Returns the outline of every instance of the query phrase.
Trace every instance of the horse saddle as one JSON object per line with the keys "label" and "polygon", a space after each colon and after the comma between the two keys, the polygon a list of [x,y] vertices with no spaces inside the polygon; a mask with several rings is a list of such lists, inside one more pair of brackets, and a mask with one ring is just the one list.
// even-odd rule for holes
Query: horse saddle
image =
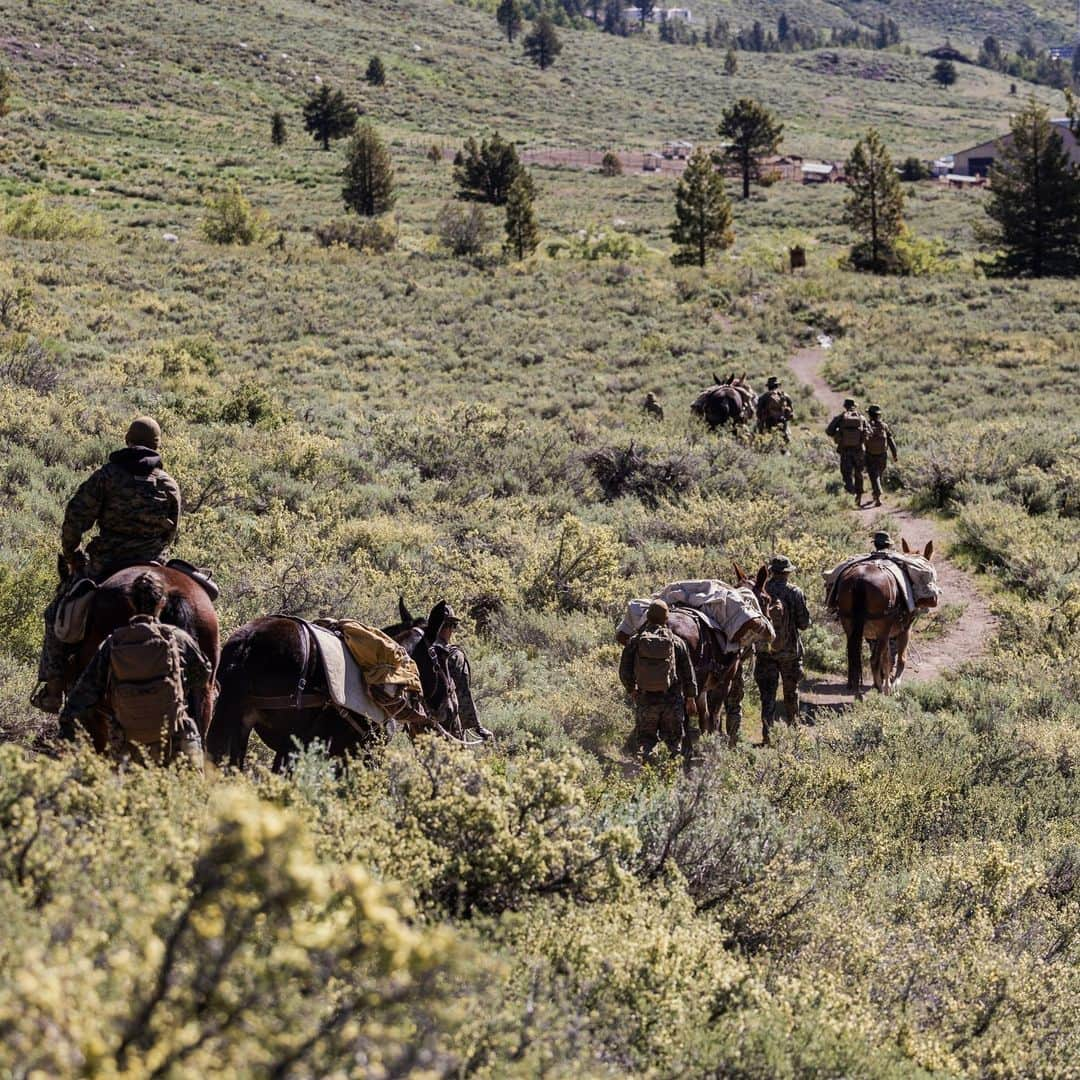
{"label": "horse saddle", "polygon": [[81,577],[69,588],[58,604],[54,624],[54,631],[58,639],[65,644],[78,644],[84,640],[90,608],[97,586],[93,580],[88,577]]}
{"label": "horse saddle", "polygon": [[200,568],[184,560],[178,559],[171,559],[166,565],[170,568],[185,574],[201,586],[212,602],[217,600],[220,595],[220,587],[212,579],[212,572],[205,568]]}

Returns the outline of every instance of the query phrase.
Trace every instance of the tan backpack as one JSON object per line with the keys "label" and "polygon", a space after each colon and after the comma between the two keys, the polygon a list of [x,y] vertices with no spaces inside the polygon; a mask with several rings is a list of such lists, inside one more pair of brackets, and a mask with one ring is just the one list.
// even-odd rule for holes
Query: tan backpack
{"label": "tan backpack", "polygon": [[653,693],[666,693],[674,683],[676,674],[674,641],[671,632],[662,627],[647,624],[638,634],[634,671],[635,683],[639,691]]}
{"label": "tan backpack", "polygon": [[841,449],[860,449],[863,445],[864,431],[862,417],[856,413],[844,413],[840,421],[838,441]]}
{"label": "tan backpack", "polygon": [[174,638],[159,622],[138,619],[115,631],[110,640],[111,703],[114,716],[130,742],[145,744],[167,741],[177,729],[186,712],[179,648]]}
{"label": "tan backpack", "polygon": [[871,422],[870,431],[866,438],[865,446],[867,453],[878,455],[883,455],[887,453],[887,444],[886,429],[883,423],[877,422]]}

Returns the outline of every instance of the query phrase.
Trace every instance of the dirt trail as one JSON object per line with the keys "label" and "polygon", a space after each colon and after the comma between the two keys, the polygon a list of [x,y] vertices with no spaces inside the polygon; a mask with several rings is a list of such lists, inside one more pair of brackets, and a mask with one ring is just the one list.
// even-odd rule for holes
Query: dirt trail
{"label": "dirt trail", "polygon": [[[850,509],[865,523],[868,535],[877,521],[886,517],[899,525],[892,531],[896,541],[902,535],[911,546],[921,550],[932,539],[937,553],[934,560],[945,604],[963,605],[963,613],[939,639],[921,643],[917,625],[912,637],[905,679],[926,681],[983,654],[997,629],[997,622],[971,576],[943,557],[946,549],[947,535],[939,523],[917,515],[904,508],[886,493],[881,508]],[[828,385],[821,373],[828,354],[821,348],[798,349],[789,364],[796,375],[833,414],[841,410],[843,397]],[[820,706],[839,705],[852,700],[840,679],[835,682],[823,680],[808,685],[807,700]]]}

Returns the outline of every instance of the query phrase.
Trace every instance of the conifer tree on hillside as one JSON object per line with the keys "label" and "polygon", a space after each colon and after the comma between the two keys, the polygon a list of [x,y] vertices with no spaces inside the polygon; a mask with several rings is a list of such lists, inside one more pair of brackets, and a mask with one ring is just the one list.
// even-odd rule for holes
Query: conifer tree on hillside
{"label": "conifer tree on hillside", "polygon": [[542,13],[533,24],[533,28],[523,41],[524,52],[541,70],[545,70],[553,64],[564,46],[556,34],[554,23],[548,15]]}
{"label": "conifer tree on hillside", "polygon": [[532,179],[523,168],[511,184],[506,203],[505,250],[519,261],[531,254],[540,240],[534,210],[535,189]]}
{"label": "conifer tree on hillside", "polygon": [[385,67],[380,57],[376,55],[371,57],[366,72],[366,80],[369,85],[381,87],[385,85],[386,79],[386,74]]}
{"label": "conifer tree on hillside", "polygon": [[13,77],[8,69],[4,66],[0,66],[0,117],[6,116],[11,110],[10,102],[14,83]]}
{"label": "conifer tree on hillside", "polygon": [[933,73],[933,80],[943,87],[948,87],[954,85],[957,80],[957,72],[955,64],[951,61],[947,59],[941,59],[935,66]]}
{"label": "conifer tree on hillside", "polygon": [[284,117],[280,110],[275,110],[271,118],[271,141],[274,146],[279,147],[285,143],[286,139],[286,127]]}
{"label": "conifer tree on hillside", "polygon": [[501,0],[496,12],[496,17],[498,24],[506,35],[509,43],[513,43],[514,39],[520,32],[522,28],[524,17],[522,9],[518,0]]}
{"label": "conifer tree on hillside", "polygon": [[1080,276],[1080,168],[1071,164],[1062,138],[1050,120],[1046,108],[1032,100],[1011,120],[1011,142],[1005,142],[992,168],[990,195],[986,210],[993,224],[983,232],[986,239],[1003,249],[991,269],[1004,276]]}
{"label": "conifer tree on hillside", "polygon": [[324,151],[329,150],[329,141],[341,138],[353,132],[357,121],[357,110],[345,100],[344,93],[340,90],[333,91],[324,84],[319,87],[305,105],[303,110],[305,129],[321,144]]}
{"label": "conifer tree on hillside", "polygon": [[902,188],[890,156],[877,131],[872,129],[854,147],[845,167],[849,191],[845,204],[844,221],[860,237],[852,251],[852,262],[856,267],[880,273],[886,272],[895,266],[895,244],[904,229]]}
{"label": "conifer tree on hillside", "polygon": [[751,180],[759,177],[761,157],[775,153],[782,136],[783,126],[772,113],[757,101],[744,97],[723,112],[718,134],[728,143],[723,156],[737,167],[742,178],[743,199],[749,198]]}
{"label": "conifer tree on hillside", "polygon": [[730,247],[734,240],[731,205],[726,193],[723,177],[716,169],[710,155],[700,147],[695,149],[677,186],[675,211],[676,219],[670,234],[678,248],[671,261],[677,265],[696,265],[704,267],[712,254]]}
{"label": "conifer tree on hillside", "polygon": [[348,148],[342,194],[346,206],[361,216],[370,217],[388,212],[394,204],[394,173],[389,152],[370,124],[364,124],[355,134]]}
{"label": "conifer tree on hillside", "polygon": [[455,157],[453,175],[462,197],[478,199],[497,205],[505,204],[511,186],[522,169],[515,145],[502,139],[497,132],[489,139],[484,139],[479,145],[471,136]]}

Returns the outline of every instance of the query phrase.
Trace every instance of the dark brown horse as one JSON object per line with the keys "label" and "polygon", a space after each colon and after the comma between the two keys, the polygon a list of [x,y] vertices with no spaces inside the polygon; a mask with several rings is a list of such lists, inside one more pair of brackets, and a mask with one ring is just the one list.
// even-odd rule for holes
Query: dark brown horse
{"label": "dark brown horse", "polygon": [[[219,698],[207,740],[207,751],[214,763],[243,767],[252,729],[275,754],[273,769],[280,772],[299,746],[305,747],[317,740],[325,745],[330,756],[341,757],[370,747],[383,733],[360,717],[342,716],[331,702],[317,646],[303,622],[286,616],[266,616],[247,623],[229,638],[222,652]],[[414,619],[401,603],[401,622],[383,630],[402,645],[417,664],[431,729],[453,730],[456,725],[457,702],[443,653],[436,644],[447,610],[445,603],[436,604],[428,619]]]}
{"label": "dark brown horse", "polygon": [[[736,588],[749,588],[753,593],[760,614],[744,623],[734,638],[735,650],[722,653],[715,633],[709,631],[693,610],[676,606],[669,611],[667,626],[686,644],[698,686],[697,711],[702,733],[711,734],[720,730],[720,713],[742,666],[745,653],[755,641],[772,641],[775,635],[770,617],[776,602],[764,589],[768,574],[767,567],[761,566],[755,579],[751,579],[736,562],[735,566]],[[619,643],[624,645],[630,636],[621,632],[618,636]]]}
{"label": "dark brown horse", "polygon": [[[100,584],[92,598],[84,639],[68,661],[65,692],[69,691],[88,664],[101,644],[113,631],[126,624],[135,613],[131,600],[131,587],[137,577],[148,572],[160,581],[165,591],[166,601],[161,617],[162,622],[182,628],[194,639],[213,666],[213,672],[205,690],[194,692],[187,706],[205,738],[214,710],[214,679],[220,655],[218,619],[211,600],[203,588],[188,575],[169,567],[156,564],[139,564],[117,571]],[[98,752],[105,752],[107,745],[107,715],[100,710],[83,721]]]}
{"label": "dark brown horse", "polygon": [[[906,655],[914,613],[908,610],[899,586],[893,575],[873,559],[856,563],[844,570],[835,585],[835,606],[847,638],[847,689],[862,698],[863,656],[862,647],[864,639],[871,645],[871,672],[875,689],[888,696],[899,687],[906,665]],[[923,556],[929,561],[933,554],[933,541],[926,545]]]}
{"label": "dark brown horse", "polygon": [[745,374],[737,378],[732,372],[726,380],[719,379],[714,373],[714,385],[700,394],[691,405],[691,411],[704,419],[712,430],[730,423],[735,431],[753,420],[756,397],[746,381]]}

